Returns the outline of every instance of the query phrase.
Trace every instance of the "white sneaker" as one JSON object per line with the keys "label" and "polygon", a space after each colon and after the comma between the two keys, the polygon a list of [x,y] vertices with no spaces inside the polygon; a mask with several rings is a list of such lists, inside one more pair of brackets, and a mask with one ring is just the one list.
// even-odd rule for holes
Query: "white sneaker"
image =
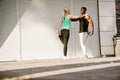
{"label": "white sneaker", "polygon": [[68,60],[71,59],[65,56],[63,56],[63,60]]}

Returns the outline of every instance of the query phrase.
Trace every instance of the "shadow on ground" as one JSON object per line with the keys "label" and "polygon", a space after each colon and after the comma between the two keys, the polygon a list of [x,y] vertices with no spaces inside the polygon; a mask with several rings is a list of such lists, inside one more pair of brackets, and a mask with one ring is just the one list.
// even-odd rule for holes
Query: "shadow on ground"
{"label": "shadow on ground", "polygon": [[[97,69],[82,71],[74,72],[59,74],[48,76],[43,77],[39,77],[39,76],[36,78],[25,79],[26,80],[120,80],[120,66],[114,66],[116,67],[111,67],[107,68]],[[72,64],[59,65],[53,66],[39,67],[29,68],[23,69],[11,70],[1,71],[0,74],[0,80],[5,80],[5,78],[11,78],[22,76],[32,74],[47,72],[52,71],[56,71],[64,69],[80,68],[82,67],[93,66],[108,64],[111,64],[111,61],[107,61],[105,62],[98,62],[92,63],[94,62],[90,63],[86,63]],[[120,60],[114,60],[116,61],[112,61],[112,63],[119,63],[120,61]],[[14,79],[17,80],[21,80],[21,79]],[[9,79],[11,80],[13,79]],[[23,79],[22,80],[25,80]]]}

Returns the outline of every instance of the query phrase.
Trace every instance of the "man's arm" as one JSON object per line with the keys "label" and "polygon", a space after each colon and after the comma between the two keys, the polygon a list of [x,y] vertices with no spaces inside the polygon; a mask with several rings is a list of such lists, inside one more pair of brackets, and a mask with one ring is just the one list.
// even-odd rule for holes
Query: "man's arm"
{"label": "man's arm", "polygon": [[84,17],[88,20],[88,21],[91,27],[92,31],[91,30],[91,35],[95,34],[94,33],[94,24],[91,17],[87,15],[87,16]]}
{"label": "man's arm", "polygon": [[80,18],[76,19],[69,19],[73,22],[80,20],[78,19]]}

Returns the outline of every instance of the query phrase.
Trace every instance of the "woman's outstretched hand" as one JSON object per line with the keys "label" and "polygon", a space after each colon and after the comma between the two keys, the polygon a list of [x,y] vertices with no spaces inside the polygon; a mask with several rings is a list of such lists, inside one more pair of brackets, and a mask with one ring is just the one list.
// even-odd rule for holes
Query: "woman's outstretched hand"
{"label": "woman's outstretched hand", "polygon": [[58,35],[61,35],[61,31],[58,29],[56,29]]}

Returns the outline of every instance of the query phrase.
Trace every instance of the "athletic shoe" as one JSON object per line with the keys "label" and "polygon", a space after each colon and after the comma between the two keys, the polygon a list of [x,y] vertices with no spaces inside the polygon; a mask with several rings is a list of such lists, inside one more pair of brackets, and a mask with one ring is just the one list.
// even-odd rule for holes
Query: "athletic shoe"
{"label": "athletic shoe", "polygon": [[71,59],[65,56],[63,56],[63,60],[68,60]]}

